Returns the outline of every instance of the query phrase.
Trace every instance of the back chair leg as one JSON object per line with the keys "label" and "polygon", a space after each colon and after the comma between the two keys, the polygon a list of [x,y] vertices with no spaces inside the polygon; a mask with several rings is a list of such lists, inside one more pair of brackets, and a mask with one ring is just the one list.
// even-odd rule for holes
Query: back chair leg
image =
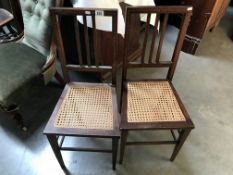
{"label": "back chair leg", "polygon": [[121,134],[121,138],[120,153],[120,159],[119,163],[122,164],[123,163],[123,159],[125,150],[126,143],[127,141],[128,131],[126,130],[122,130]]}
{"label": "back chair leg", "polygon": [[180,132],[179,136],[177,144],[176,144],[171,157],[170,160],[170,161],[174,161],[181,148],[185,141],[191,131],[191,129],[184,129]]}
{"label": "back chair leg", "polygon": [[120,139],[116,138],[112,138],[112,167],[114,171],[116,168],[117,153],[118,147],[118,140]]}

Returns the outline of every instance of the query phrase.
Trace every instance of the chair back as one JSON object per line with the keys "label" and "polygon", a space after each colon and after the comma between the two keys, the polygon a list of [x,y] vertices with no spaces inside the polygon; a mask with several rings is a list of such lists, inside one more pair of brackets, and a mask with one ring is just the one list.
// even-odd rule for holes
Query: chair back
{"label": "chair back", "polygon": [[[69,74],[70,71],[89,72],[112,72],[112,84],[115,85],[116,81],[116,60],[117,38],[117,9],[98,9],[76,8],[51,8],[52,21],[60,60],[61,60],[62,69],[65,81],[68,82],[70,81]],[[102,44],[97,41],[96,36],[97,31],[96,26],[96,17],[102,17],[111,19],[112,28],[111,35],[113,42],[108,44],[113,47],[113,52],[109,59],[113,63],[109,65],[104,64],[102,59],[98,57],[97,53],[100,48]],[[64,37],[61,30],[61,20],[63,16],[68,16],[73,17],[73,24],[75,33],[74,36],[76,46],[76,50],[77,58],[75,58],[76,62],[74,63],[70,63],[71,58],[67,58],[66,50],[64,47]]]}
{"label": "chair back", "polygon": [[[123,81],[127,79],[127,69],[138,68],[168,68],[167,74],[165,79],[171,81],[173,77],[176,67],[179,56],[185,36],[192,12],[192,7],[182,6],[161,6],[153,7],[128,7],[126,14],[126,28],[125,39],[124,58],[122,79]],[[145,18],[146,20],[144,27],[142,25],[142,29],[140,38],[141,48],[139,52],[133,55],[134,60],[132,62],[132,56],[127,53],[130,47],[129,39],[132,33],[134,33],[130,31],[134,30],[134,26],[132,26],[131,22],[135,15],[139,15]],[[169,35],[168,39],[165,37],[166,31],[169,29],[167,28],[169,17],[174,14],[178,15],[182,20],[180,27],[179,32],[175,31],[172,35]],[[163,48],[164,40],[169,40],[167,42],[169,47]],[[177,37],[172,42],[170,38],[172,39],[177,32]],[[171,49],[170,47],[170,43],[173,43]],[[170,57],[167,53],[171,53]],[[152,22],[151,19],[155,19]]]}
{"label": "chair back", "polygon": [[52,32],[51,34],[52,28],[50,23],[50,19],[49,8],[56,5],[56,0],[20,0],[20,4],[22,12],[24,27],[24,37],[22,41],[25,44],[33,48],[41,53],[46,56],[49,54],[50,46],[52,38]]}

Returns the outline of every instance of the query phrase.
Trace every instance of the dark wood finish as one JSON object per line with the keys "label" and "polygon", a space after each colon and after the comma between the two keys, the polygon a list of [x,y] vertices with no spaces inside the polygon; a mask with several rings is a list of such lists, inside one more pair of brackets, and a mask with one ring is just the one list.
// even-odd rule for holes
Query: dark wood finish
{"label": "dark wood finish", "polygon": [[56,136],[51,134],[52,135],[47,135],[48,140],[50,144],[57,159],[59,163],[63,170],[64,168],[65,170],[65,165],[63,160],[62,157],[60,150],[58,145]]}
{"label": "dark wood finish", "polygon": [[116,138],[113,138],[112,141],[112,165],[114,167],[112,167],[114,171],[116,168],[117,155],[118,147],[118,140],[120,139]]}
{"label": "dark wood finish", "polygon": [[[44,133],[49,137],[53,136],[53,141],[49,141],[62,168],[64,164],[62,160],[60,151],[76,151],[95,152],[99,152],[112,153],[112,167],[115,171],[116,165],[118,142],[120,135],[118,118],[119,118],[117,105],[116,88],[116,60],[117,40],[117,10],[113,9],[107,9],[77,8],[64,8],[51,8],[50,12],[51,12],[52,21],[60,60],[64,78],[66,83],[70,83],[65,86],[65,87],[59,100],[50,118],[44,131]],[[70,86],[76,86],[78,85],[94,86],[107,87],[111,87],[112,91],[113,115],[113,130],[95,129],[66,128],[60,128],[53,126],[58,112]],[[109,44],[112,48],[113,53],[111,59],[109,57],[108,60],[112,62],[109,64],[104,64],[102,60],[97,56],[97,50],[98,46],[96,40],[96,26],[94,21],[93,22],[93,38],[90,37],[90,35],[87,24],[87,17],[90,17],[94,20],[95,16],[97,11],[102,11],[104,15],[110,17],[112,20],[112,26],[111,39],[113,42]],[[62,146],[65,138],[64,136],[86,137],[105,138],[112,138],[112,149],[79,148],[75,147],[66,147]],[[69,63],[69,59],[67,56],[64,42],[64,38],[61,31],[61,19],[65,16],[69,16],[73,19],[75,31],[74,39],[76,44],[76,54],[78,58],[75,57],[76,63]],[[91,72],[100,72],[111,71],[112,75],[112,81],[110,84],[98,83],[90,83],[70,82],[69,73],[70,71]],[[78,25],[77,16],[81,16],[83,20],[83,24],[84,36],[80,33],[80,25]],[[55,138],[60,136],[63,136],[59,144],[57,139],[55,144]]]}
{"label": "dark wood finish", "polygon": [[191,131],[191,129],[183,129],[179,135],[179,138],[176,144],[171,157],[170,160],[173,161],[174,161],[174,160],[179,152],[185,141]]}
{"label": "dark wood finish", "polygon": [[[123,65],[122,82],[121,120],[120,128],[122,132],[121,137],[120,163],[124,162],[123,161],[124,151],[126,146],[133,145],[143,145],[166,144],[176,144],[170,161],[173,161],[178,153],[184,142],[191,130],[194,126],[183,104],[171,82],[175,71],[179,56],[185,36],[192,13],[192,7],[188,6],[157,6],[155,7],[131,7],[127,9],[126,33],[125,38],[124,63]],[[137,82],[144,81],[164,81],[168,82],[174,94],[182,112],[186,120],[185,121],[167,122],[154,122],[136,123],[132,123],[128,122],[127,117],[127,84],[130,80],[127,76],[127,72],[134,68],[152,68],[156,68],[163,67],[167,67],[168,69],[166,78],[160,79],[132,80]],[[148,19],[145,25],[145,33],[143,42],[142,51],[137,61],[130,61],[127,55],[128,47],[130,47],[129,37],[131,24],[130,22],[132,17],[134,13],[139,14],[149,14],[148,17],[149,19],[151,14],[156,14],[159,16],[164,16],[160,31],[158,35],[160,37],[158,41],[159,43],[157,49],[154,48],[156,40],[157,34],[155,34],[155,30],[158,28],[153,27],[152,33],[152,37],[151,42],[148,41],[149,23]],[[179,31],[177,39],[175,43],[174,50],[172,55],[169,61],[160,61],[160,56],[162,49],[163,41],[165,36],[167,23],[169,20],[169,16],[176,14],[182,15],[182,20]],[[152,141],[142,142],[127,142],[127,136],[129,131],[134,130],[138,131],[143,130],[170,130],[173,138],[173,140]],[[145,57],[146,48],[149,42],[152,46],[147,47],[151,50],[147,50],[149,58]],[[174,130],[178,131],[179,138],[177,140]],[[155,21],[155,26],[157,26],[157,21]],[[158,53],[154,53],[155,50]]]}
{"label": "dark wood finish", "polygon": [[122,128],[121,134],[121,138],[120,153],[120,159],[119,163],[122,164],[123,163],[123,159],[125,151],[125,147],[127,143],[128,130],[123,130]]}
{"label": "dark wood finish", "polygon": [[[217,7],[219,2],[222,4],[227,2],[228,4],[229,0],[209,0],[205,1],[199,0],[198,1],[192,0],[183,0],[183,4],[192,5],[194,8],[194,12],[187,34],[184,43],[183,51],[193,54],[195,54],[196,51],[201,41],[204,36],[204,34],[210,30],[214,30],[213,29],[218,23],[223,15],[221,15],[220,14],[215,17],[214,18],[215,14],[220,12],[215,8]],[[225,9],[222,9],[221,12],[223,14],[225,13],[225,10],[227,6],[225,6]]]}

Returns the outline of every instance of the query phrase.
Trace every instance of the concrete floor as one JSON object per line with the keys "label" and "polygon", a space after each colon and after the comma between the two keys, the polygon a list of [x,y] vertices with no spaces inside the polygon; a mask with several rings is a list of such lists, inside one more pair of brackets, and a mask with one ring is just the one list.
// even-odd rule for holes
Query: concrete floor
{"label": "concrete floor", "polygon": [[[131,147],[126,150],[124,165],[117,165],[117,171],[112,171],[111,166],[111,155],[102,153],[87,153],[65,152],[63,155],[65,163],[71,174],[78,175],[83,175],[96,174],[103,175],[120,174],[118,175],[131,174],[137,175],[146,174],[177,175],[233,175],[233,155],[232,151],[233,145],[233,74],[232,70],[233,64],[233,42],[230,40],[229,35],[233,28],[232,24],[233,18],[233,9],[229,9],[226,15],[218,27],[211,33],[207,34],[199,47],[197,54],[194,56],[182,53],[173,82],[194,122],[196,127],[188,138],[175,161],[171,163],[168,159],[172,153],[173,146],[151,146]],[[21,132],[9,118],[4,114],[0,112],[0,174],[3,175],[60,175],[64,174],[55,157],[46,138],[42,133],[45,125],[62,90],[56,86],[56,83],[50,83],[47,87],[43,88],[38,96],[33,97],[26,103],[22,107],[22,112],[25,117],[26,122],[30,125],[30,132],[26,134]],[[94,146],[110,146],[110,142],[106,142],[102,140],[89,140],[83,139],[79,140],[71,138],[67,140],[65,144],[80,145],[90,144]],[[158,132],[149,133],[142,132],[130,134],[130,139],[139,139],[160,138],[166,137],[170,133]]]}

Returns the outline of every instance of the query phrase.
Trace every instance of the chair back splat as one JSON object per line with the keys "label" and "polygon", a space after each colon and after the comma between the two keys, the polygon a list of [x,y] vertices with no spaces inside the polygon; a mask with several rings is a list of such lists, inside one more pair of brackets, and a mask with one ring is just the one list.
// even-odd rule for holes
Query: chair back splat
{"label": "chair back splat", "polygon": [[[161,7],[157,6],[156,8],[152,7],[141,7],[137,8],[133,7],[127,7],[126,25],[125,46],[124,55],[123,77],[123,81],[127,79],[127,69],[134,68],[168,68],[166,79],[171,81],[173,77],[183,42],[190,19],[192,12],[192,7],[180,7],[176,6],[170,7]],[[144,29],[141,33],[141,51],[138,55],[138,59],[133,61],[129,61],[130,55],[126,58],[126,56],[130,46],[129,40],[131,32],[133,28],[131,24],[132,18],[136,15],[146,15],[146,21]],[[172,58],[161,59],[161,55],[165,38],[165,34],[167,30],[168,20],[169,20],[169,16],[174,14],[178,14],[183,19],[180,25],[180,29],[177,36],[174,49],[172,54],[170,57]],[[152,15],[156,15],[155,21],[151,22]],[[159,19],[162,19],[160,24]]]}
{"label": "chair back splat", "polygon": [[[69,73],[70,71],[93,72],[107,72],[112,71],[112,84],[115,85],[116,83],[116,59],[117,41],[116,43],[117,35],[117,10],[113,9],[91,9],[69,8],[52,8],[51,12],[54,25],[54,30],[56,37],[57,42],[59,49],[58,49],[61,61],[63,74],[66,82],[70,82]],[[101,47],[101,43],[98,42],[96,38],[96,20],[99,16],[107,18],[111,18],[112,28],[112,43],[111,43],[114,51],[112,55],[113,60],[111,65],[102,65],[103,61],[97,56],[98,48]],[[75,63],[69,63],[66,57],[66,53],[64,47],[62,32],[60,28],[60,22],[62,16],[73,16],[73,25],[75,29],[75,34],[76,50],[77,58]],[[83,35],[79,35],[82,31]],[[90,31],[90,27],[92,28]]]}

